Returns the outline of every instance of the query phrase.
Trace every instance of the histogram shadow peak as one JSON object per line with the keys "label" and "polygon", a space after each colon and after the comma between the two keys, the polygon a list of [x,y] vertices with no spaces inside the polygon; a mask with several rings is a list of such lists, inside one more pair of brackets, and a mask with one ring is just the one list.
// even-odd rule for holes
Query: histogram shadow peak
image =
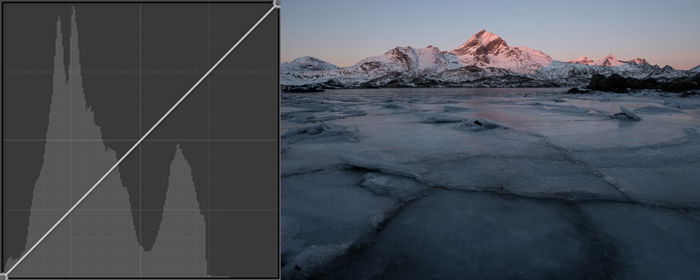
{"label": "histogram shadow peak", "polygon": [[[2,257],[5,270],[13,265],[69,210],[206,71],[271,7],[271,3],[3,3],[3,194]],[[278,146],[278,16],[275,10],[210,76],[109,175],[12,273],[12,277],[75,278],[152,278],[173,277],[278,278],[279,243]]]}

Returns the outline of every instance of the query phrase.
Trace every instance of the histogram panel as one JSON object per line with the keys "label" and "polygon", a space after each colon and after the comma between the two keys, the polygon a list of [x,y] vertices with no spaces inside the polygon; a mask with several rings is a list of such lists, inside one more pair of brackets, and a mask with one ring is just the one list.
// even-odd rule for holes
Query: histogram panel
{"label": "histogram panel", "polygon": [[[3,3],[3,101],[2,254],[4,271],[13,265],[119,158],[123,156],[152,125],[271,7],[271,3],[12,3]],[[278,276],[279,213],[278,126],[278,11],[274,11],[159,127],[102,182],[88,198],[11,273],[16,277],[194,277],[243,277],[274,278]]]}

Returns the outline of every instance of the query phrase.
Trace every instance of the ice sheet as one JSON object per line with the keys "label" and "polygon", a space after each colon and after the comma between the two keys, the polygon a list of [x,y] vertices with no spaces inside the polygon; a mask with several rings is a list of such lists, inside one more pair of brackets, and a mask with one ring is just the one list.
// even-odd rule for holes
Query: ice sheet
{"label": "ice sheet", "polygon": [[[699,264],[700,201],[700,97],[683,98],[664,93],[608,94],[601,93],[572,95],[537,89],[368,89],[362,90],[334,90],[311,94],[284,94],[282,102],[285,151],[282,155],[283,257],[285,279],[327,278],[338,279],[433,278],[526,279],[700,279],[700,273],[691,263]],[[609,117],[622,111],[621,107],[640,118],[639,122]],[[473,127],[474,119],[501,125],[492,129]],[[467,125],[450,121],[468,120]]]}

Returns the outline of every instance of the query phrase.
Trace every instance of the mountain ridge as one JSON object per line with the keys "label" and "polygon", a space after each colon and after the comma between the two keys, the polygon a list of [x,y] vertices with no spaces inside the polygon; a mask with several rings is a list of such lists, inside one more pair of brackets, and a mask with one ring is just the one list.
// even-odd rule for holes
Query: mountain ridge
{"label": "mountain ridge", "polygon": [[[517,86],[517,81],[523,81],[523,86],[584,86],[594,74],[608,75],[612,74],[641,79],[669,79],[689,76],[691,71],[676,70],[669,66],[663,67],[650,64],[645,58],[635,58],[628,60],[620,60],[611,54],[601,58],[595,59],[584,56],[567,62],[554,60],[544,52],[523,46],[512,47],[501,37],[483,28],[455,49],[444,51],[432,45],[422,48],[416,48],[409,46],[398,46],[378,55],[365,58],[350,66],[340,67],[320,59],[308,56],[298,58],[281,64],[281,85],[317,85],[323,87],[431,87],[449,86],[462,87],[482,87]],[[498,77],[503,78],[504,84],[497,84]],[[488,84],[482,83],[486,79],[490,80]],[[700,71],[700,64],[695,70]]]}

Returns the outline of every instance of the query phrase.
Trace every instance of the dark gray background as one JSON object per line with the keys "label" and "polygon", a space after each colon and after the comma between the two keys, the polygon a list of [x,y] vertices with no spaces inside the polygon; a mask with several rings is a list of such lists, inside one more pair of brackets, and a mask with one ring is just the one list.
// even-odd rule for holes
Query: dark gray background
{"label": "dark gray background", "polygon": [[[238,40],[271,6],[270,2],[262,3],[93,3],[66,4],[52,3],[3,3],[3,163],[3,261],[6,270],[9,257],[17,258],[30,245],[26,239],[34,185],[43,166],[52,95],[57,17],[61,18],[65,57],[68,62],[71,10],[75,7],[85,101],[101,131],[103,143],[119,157]],[[157,243],[172,163],[178,145],[190,167],[200,209],[205,218],[207,234],[207,274],[213,276],[252,277],[278,277],[278,52],[278,11],[274,11],[190,96],[119,168],[120,180],[130,197],[123,207],[131,210],[134,232],[142,249],[149,251]],[[117,275],[77,275],[82,276],[121,276]]]}

